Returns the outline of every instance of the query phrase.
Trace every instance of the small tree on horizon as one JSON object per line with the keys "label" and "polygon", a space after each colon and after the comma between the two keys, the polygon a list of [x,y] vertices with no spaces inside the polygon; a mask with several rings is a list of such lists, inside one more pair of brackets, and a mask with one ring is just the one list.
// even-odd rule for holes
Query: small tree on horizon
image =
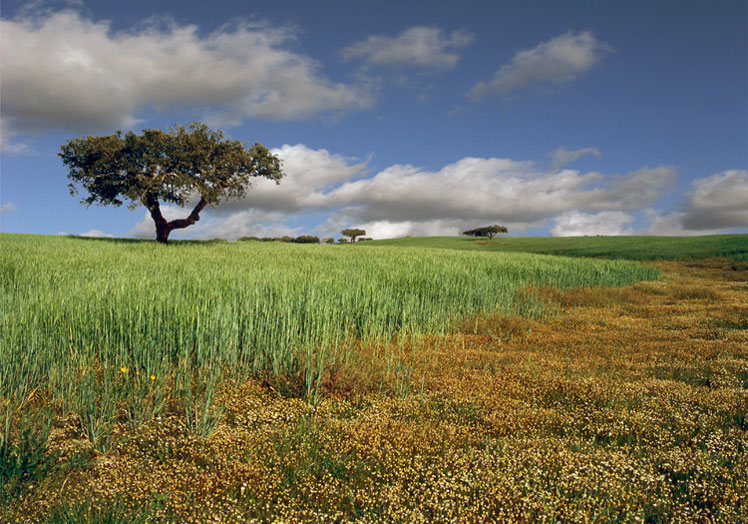
{"label": "small tree on horizon", "polygon": [[[259,143],[246,147],[241,141],[225,139],[221,130],[213,130],[204,124],[197,122],[182,126],[176,126],[167,132],[157,129],[144,130],[140,136],[131,131],[123,135],[120,131],[113,135],[72,139],[61,147],[60,157],[69,170],[68,176],[70,193],[74,195],[82,190],[89,194],[80,203],[119,206],[128,200],[128,207],[134,209],[141,205],[147,208],[155,224],[157,241],[166,244],[172,230],[189,227],[200,219],[200,212],[208,205],[213,206],[228,198],[240,198],[246,193],[252,177],[264,177],[278,182],[283,176],[280,159]],[[189,203],[196,203],[187,218],[167,221],[161,211],[161,202],[183,207]]]}
{"label": "small tree on horizon", "polygon": [[490,226],[486,226],[473,229],[463,232],[463,235],[473,236],[480,237],[487,237],[491,240],[496,234],[509,232],[505,226],[497,225],[492,225]]}
{"label": "small tree on horizon", "polygon": [[341,234],[346,237],[349,237],[351,243],[355,242],[357,237],[365,235],[366,231],[362,229],[354,228],[348,228],[341,231]]}

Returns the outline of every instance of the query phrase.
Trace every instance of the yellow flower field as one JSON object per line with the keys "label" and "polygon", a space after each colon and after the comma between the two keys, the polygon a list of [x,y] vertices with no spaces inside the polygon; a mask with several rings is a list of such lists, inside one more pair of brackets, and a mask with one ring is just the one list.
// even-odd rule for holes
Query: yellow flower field
{"label": "yellow flower field", "polygon": [[217,423],[206,437],[191,428],[185,414],[173,408],[134,429],[123,422],[115,428],[117,445],[105,454],[78,455],[88,447],[74,419],[53,427],[48,453],[57,452],[66,472],[31,487],[4,508],[4,519],[13,522],[521,522],[748,522],[748,271],[745,264],[708,260],[657,263],[665,278],[622,288],[534,289],[552,302],[556,312],[544,320],[497,314],[466,321],[458,333],[407,340],[384,347],[358,347],[356,358],[326,374],[317,404],[280,392],[278,381],[257,379],[222,384],[213,402]]}

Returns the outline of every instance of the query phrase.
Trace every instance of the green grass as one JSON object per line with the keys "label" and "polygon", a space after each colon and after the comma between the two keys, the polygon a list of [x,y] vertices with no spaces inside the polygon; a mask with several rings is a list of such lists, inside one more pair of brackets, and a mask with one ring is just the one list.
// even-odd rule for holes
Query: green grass
{"label": "green grass", "polygon": [[411,237],[373,241],[370,245],[398,247],[412,247],[501,252],[521,252],[580,257],[599,257],[615,259],[646,260],[676,260],[696,258],[724,257],[741,261],[748,261],[748,235],[743,234],[690,237],[622,236],[614,237],[496,237],[490,241],[485,238],[459,237]]}
{"label": "green grass", "polygon": [[224,378],[245,378],[261,372],[299,377],[301,394],[314,394],[327,367],[349,356],[350,343],[449,331],[461,319],[483,313],[544,315],[547,301],[519,290],[529,287],[619,286],[660,276],[657,269],[626,261],[602,261],[510,253],[449,252],[437,249],[406,249],[375,246],[339,246],[244,243],[176,243],[166,246],[145,242],[2,234],[0,254],[0,397],[8,400],[9,410],[34,389],[79,417],[82,432],[99,450],[106,451],[114,418],[124,413],[133,423],[152,418],[164,408],[167,390],[181,402],[188,424],[202,434],[210,431],[216,419],[209,413],[217,387]]}

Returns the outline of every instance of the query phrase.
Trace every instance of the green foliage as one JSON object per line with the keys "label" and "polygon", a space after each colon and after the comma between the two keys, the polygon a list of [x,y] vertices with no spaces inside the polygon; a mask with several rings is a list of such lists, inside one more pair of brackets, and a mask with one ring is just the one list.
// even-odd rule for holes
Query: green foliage
{"label": "green foliage", "polygon": [[224,139],[221,131],[211,129],[200,123],[192,123],[187,126],[178,126],[167,132],[156,129],[144,130],[141,136],[131,132],[105,136],[76,138],[61,147],[60,157],[69,170],[70,189],[72,195],[83,189],[87,194],[82,203],[120,206],[126,200],[133,208],[145,203],[146,194],[164,202],[184,206],[196,190],[208,204],[215,204],[224,198],[244,196],[251,177],[265,177],[278,181],[282,176],[280,160],[258,143],[248,148],[239,141]]}
{"label": "green foliage", "polygon": [[499,225],[492,225],[490,226],[486,226],[473,229],[463,232],[463,235],[481,237],[488,237],[489,239],[493,238],[496,234],[501,233],[508,233],[507,227]]}
{"label": "green foliage", "polygon": [[[156,129],[144,130],[140,136],[132,132],[72,139],[61,147],[60,157],[69,171],[68,176],[71,195],[84,192],[82,203],[119,206],[126,202],[131,209],[143,204],[150,212],[156,224],[159,239],[165,243],[169,230],[189,226],[199,219],[199,213],[205,205],[215,205],[227,198],[238,198],[244,195],[253,177],[263,177],[278,181],[283,176],[280,160],[265,147],[257,143],[249,147],[236,140],[224,139],[221,131],[211,129],[201,123],[192,123],[185,126],[178,126],[167,132]],[[199,200],[189,218],[167,222],[160,213],[160,201],[182,207],[198,195]]]}
{"label": "green foliage", "polygon": [[322,243],[327,244],[333,244],[335,243],[335,239],[331,237],[327,237],[322,239]]}
{"label": "green foliage", "polygon": [[51,415],[43,411],[37,411],[34,415],[23,417],[16,415],[18,419],[18,438],[14,438],[6,431],[0,439],[0,502],[16,496],[27,486],[44,478],[53,468],[60,453],[47,453],[47,447],[51,422]]}
{"label": "green foliage", "polygon": [[49,524],[145,524],[152,521],[152,515],[158,506],[155,502],[134,510],[128,507],[118,496],[114,501],[107,504],[95,503],[91,500],[75,503],[64,501],[52,509],[45,522]]}
{"label": "green foliage", "polygon": [[344,237],[350,238],[350,242],[355,242],[357,237],[367,234],[365,230],[357,228],[348,228],[342,230],[341,233]]}
{"label": "green foliage", "polygon": [[304,235],[300,235],[291,241],[295,243],[306,244],[320,244],[320,239],[316,236]]}

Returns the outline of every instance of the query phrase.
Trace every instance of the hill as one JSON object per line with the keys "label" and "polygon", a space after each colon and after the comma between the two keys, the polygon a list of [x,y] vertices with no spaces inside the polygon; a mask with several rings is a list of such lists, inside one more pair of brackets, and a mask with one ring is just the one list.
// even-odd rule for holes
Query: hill
{"label": "hill", "polygon": [[600,257],[616,259],[647,260],[682,260],[698,258],[724,257],[734,260],[748,261],[748,235],[743,234],[685,237],[629,236],[541,237],[498,237],[491,240],[483,238],[461,237],[409,237],[371,241],[368,245],[400,247],[413,247],[464,250],[519,252],[582,257]]}

